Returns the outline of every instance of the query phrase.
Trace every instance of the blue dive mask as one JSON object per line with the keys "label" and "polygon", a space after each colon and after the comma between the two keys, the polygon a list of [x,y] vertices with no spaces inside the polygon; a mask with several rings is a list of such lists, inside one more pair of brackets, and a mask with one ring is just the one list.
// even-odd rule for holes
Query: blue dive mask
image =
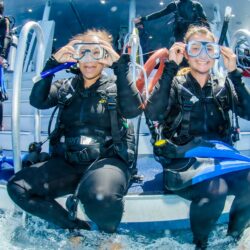
{"label": "blue dive mask", "polygon": [[73,45],[74,49],[76,50],[76,54],[72,57],[78,61],[87,62],[97,61],[106,57],[107,52],[101,47],[99,43],[87,43],[83,42],[81,43],[77,43]]}
{"label": "blue dive mask", "polygon": [[218,59],[220,56],[220,46],[216,43],[212,42],[200,41],[189,41],[186,46],[186,50],[188,55],[191,57],[199,57],[202,53],[202,52],[207,54],[209,58],[214,59]]}

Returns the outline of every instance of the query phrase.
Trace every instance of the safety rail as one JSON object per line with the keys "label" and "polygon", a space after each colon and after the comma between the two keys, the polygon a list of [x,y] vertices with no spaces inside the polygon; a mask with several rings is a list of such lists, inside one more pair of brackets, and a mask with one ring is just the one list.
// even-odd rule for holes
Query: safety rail
{"label": "safety rail", "polygon": [[[131,34],[128,34],[128,36],[126,36],[124,40],[127,43],[124,43],[124,46],[123,53],[126,53],[126,48],[129,47],[131,48],[130,58],[131,60],[131,64],[130,64],[132,75],[132,79],[135,84],[136,84],[137,76],[137,70],[139,67],[139,70],[143,72],[145,85],[145,96],[147,100],[149,96],[148,88],[148,84],[147,75],[145,70],[143,66],[144,66],[143,53],[140,43],[139,35],[137,34],[138,32],[136,28],[134,28]],[[139,59],[139,63],[137,63],[137,58]]]}
{"label": "safety rail", "polygon": [[231,47],[234,51],[235,50],[238,40],[242,38],[242,37],[246,39],[249,45],[250,45],[250,31],[249,31],[245,29],[241,29],[237,30],[234,34],[232,39],[232,43]]}
{"label": "safety rail", "polygon": [[[36,43],[35,37],[36,39],[36,34],[32,34],[29,45],[27,53],[25,58],[23,72],[28,72],[32,70],[34,64],[33,64],[36,59],[34,58],[34,54],[36,54],[35,41]],[[40,24],[41,24],[44,22],[49,21],[50,12],[51,12],[52,1],[50,0],[46,0],[46,4],[45,5],[42,19]],[[51,28],[49,25],[45,24],[46,26],[46,32],[47,32],[55,28]],[[46,56],[46,52],[49,53],[50,53],[50,49],[49,49],[46,47],[46,51],[45,54]],[[45,34],[44,36],[45,38],[48,43],[49,39],[47,41],[46,36]],[[45,41],[45,47],[46,45],[46,43]],[[54,34],[54,31],[53,32]],[[52,39],[53,41],[53,38]]]}
{"label": "safety rail", "polygon": [[[42,29],[37,22],[29,21],[31,22],[26,23],[22,29],[20,34],[19,41],[17,49],[17,54],[13,79],[13,92],[12,115],[12,138],[13,156],[15,173],[21,169],[20,136],[20,104],[21,88],[21,84],[25,54],[27,47],[28,34],[33,29],[37,37],[37,44],[38,50],[37,48],[36,70],[36,74],[40,73],[44,65],[45,45],[44,37]],[[34,140],[38,142],[40,141],[40,137],[41,125],[40,111],[36,109],[35,114],[35,129]]]}
{"label": "safety rail", "polygon": [[[138,36],[138,31],[135,27],[135,24],[133,20],[135,19],[136,15],[136,1],[134,0],[130,0],[129,5],[129,31],[127,35],[125,36],[124,41],[123,54],[126,53],[126,48],[129,47],[131,48],[131,52],[130,57],[131,61],[131,65],[130,65],[132,73],[132,79],[134,83],[135,84],[136,84],[137,74],[137,68],[138,68],[143,72],[145,85],[145,96],[147,100],[149,95],[148,90],[148,84],[146,72],[144,68],[143,69],[144,64],[143,57],[143,52],[140,43],[139,34]],[[139,54],[139,65],[137,62],[137,58]]]}
{"label": "safety rail", "polygon": [[[237,65],[243,69],[247,72],[250,73],[250,66],[248,65],[244,65],[244,62],[240,60],[240,53],[243,53],[244,55],[244,51],[240,51],[240,50],[239,46],[242,44],[247,43],[250,48],[250,31],[245,29],[238,29],[234,34],[232,39],[232,43],[231,47],[235,52],[237,56]],[[250,57],[246,55],[243,56],[248,57],[248,59],[249,61]]]}
{"label": "safety rail", "polygon": [[131,58],[132,68],[132,72],[133,82],[136,82],[136,71],[137,59],[137,55],[139,51],[139,45],[140,47],[139,40],[139,36],[138,36],[136,28],[134,28],[129,40],[129,42],[131,49]]}

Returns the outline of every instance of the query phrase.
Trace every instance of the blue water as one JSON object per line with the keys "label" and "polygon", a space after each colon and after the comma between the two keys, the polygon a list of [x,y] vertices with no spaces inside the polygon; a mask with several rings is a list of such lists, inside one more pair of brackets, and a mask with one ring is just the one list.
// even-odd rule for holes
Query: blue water
{"label": "blue water", "polygon": [[[110,235],[96,231],[80,231],[82,237],[78,238],[78,242],[72,242],[73,234],[67,230],[57,229],[46,222],[35,217],[29,217],[25,227],[23,227],[23,222],[22,213],[14,213],[10,211],[0,212],[0,250],[52,250],[56,249],[67,250],[75,249],[98,250],[156,250],[169,250],[194,250],[194,246],[192,243],[192,235],[190,230],[166,231],[146,233],[126,230],[120,230],[115,234]],[[242,240],[238,243],[235,243],[230,237],[226,237],[227,225],[220,225],[213,231],[209,240],[209,250],[250,250],[250,228],[245,233]],[[148,180],[158,173],[159,169],[151,167],[148,175],[143,176]],[[138,160],[143,163],[144,158]],[[144,184],[145,188],[148,186]]]}
{"label": "blue water", "polygon": [[[7,249],[10,250],[51,250],[57,249],[66,250],[77,249],[96,250],[145,250],[160,249],[169,250],[193,250],[194,246],[191,241],[192,241],[191,231],[187,230],[170,231],[145,233],[124,230],[112,235],[103,233],[96,231],[89,231],[81,230],[80,232],[82,236],[78,238],[74,238],[72,233],[67,230],[56,229],[47,223],[39,219],[33,217],[29,219],[25,227],[22,226],[22,217],[20,213],[16,214],[9,212],[2,212],[0,215],[0,249],[3,250]],[[250,232],[243,236],[244,240],[237,244],[229,237],[226,237],[226,225],[222,225],[217,227],[211,235],[209,242],[209,249],[218,250],[224,249],[231,250],[246,250],[250,249]],[[72,239],[79,240],[73,243]]]}

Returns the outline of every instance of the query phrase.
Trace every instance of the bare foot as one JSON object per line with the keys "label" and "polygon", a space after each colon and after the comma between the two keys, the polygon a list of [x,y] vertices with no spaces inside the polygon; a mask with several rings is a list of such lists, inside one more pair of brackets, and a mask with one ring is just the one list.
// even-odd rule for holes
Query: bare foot
{"label": "bare foot", "polygon": [[123,248],[122,244],[119,242],[114,241],[116,240],[112,241],[110,238],[109,240],[105,242],[100,246],[99,250],[122,250]]}
{"label": "bare foot", "polygon": [[69,242],[74,246],[72,247],[77,247],[85,241],[85,236],[83,235],[79,232],[76,233],[75,231],[74,233],[70,235],[68,239],[69,239]]}

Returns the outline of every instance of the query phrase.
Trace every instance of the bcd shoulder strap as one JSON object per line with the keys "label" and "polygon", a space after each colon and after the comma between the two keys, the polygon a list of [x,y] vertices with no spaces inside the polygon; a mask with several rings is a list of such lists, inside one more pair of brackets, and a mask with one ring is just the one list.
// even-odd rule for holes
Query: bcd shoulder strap
{"label": "bcd shoulder strap", "polygon": [[118,122],[117,105],[117,87],[115,83],[114,83],[106,89],[107,99],[107,106],[110,116],[111,130],[112,140],[113,138],[113,143],[116,145],[121,143],[121,135]]}
{"label": "bcd shoulder strap", "polygon": [[[69,78],[71,79],[66,79],[62,80],[62,82],[61,86],[58,91],[58,104],[54,109],[50,118],[50,120],[48,126],[48,134],[50,139],[53,137],[57,137],[60,132],[61,128],[62,130],[61,118],[62,112],[65,106],[72,102],[73,99],[77,92],[77,78]],[[58,110],[58,112],[54,130],[51,133],[51,127],[54,116],[57,110]]]}
{"label": "bcd shoulder strap", "polygon": [[240,130],[237,111],[235,104],[237,104],[234,102],[238,102],[238,97],[233,84],[231,80],[227,77],[226,76],[225,85],[229,92],[229,97],[231,101],[232,118],[231,127],[231,138],[233,142],[238,142],[236,141],[240,140]]}
{"label": "bcd shoulder strap", "polygon": [[[107,104],[107,108],[109,112],[110,116],[111,130],[111,134],[114,144],[120,144],[121,142],[121,133],[119,127],[117,111],[117,88],[116,84],[112,81],[110,81],[111,85],[106,88],[102,90],[97,90],[97,92],[93,94],[88,92],[82,94],[82,97],[86,98],[90,96],[91,95],[98,95],[105,99]],[[77,92],[77,81],[73,78],[69,80],[67,79],[62,83],[62,87],[59,89],[58,98],[58,104],[56,108],[54,109],[59,109],[58,112],[55,128],[53,132],[53,134],[57,134],[60,129],[62,129],[62,125],[60,121],[63,109],[65,106],[72,102],[73,99]],[[53,119],[53,115],[50,120],[49,127],[50,127]]]}
{"label": "bcd shoulder strap", "polygon": [[[184,84],[187,80],[187,75],[182,75],[184,76],[179,76],[175,78],[177,82],[177,86],[178,100],[182,111],[181,126],[179,136],[178,136],[182,142],[183,141],[188,140],[190,136],[189,134],[189,130],[191,111],[193,106],[199,99],[189,90],[185,87],[183,86]],[[180,123],[179,120],[178,123]]]}

